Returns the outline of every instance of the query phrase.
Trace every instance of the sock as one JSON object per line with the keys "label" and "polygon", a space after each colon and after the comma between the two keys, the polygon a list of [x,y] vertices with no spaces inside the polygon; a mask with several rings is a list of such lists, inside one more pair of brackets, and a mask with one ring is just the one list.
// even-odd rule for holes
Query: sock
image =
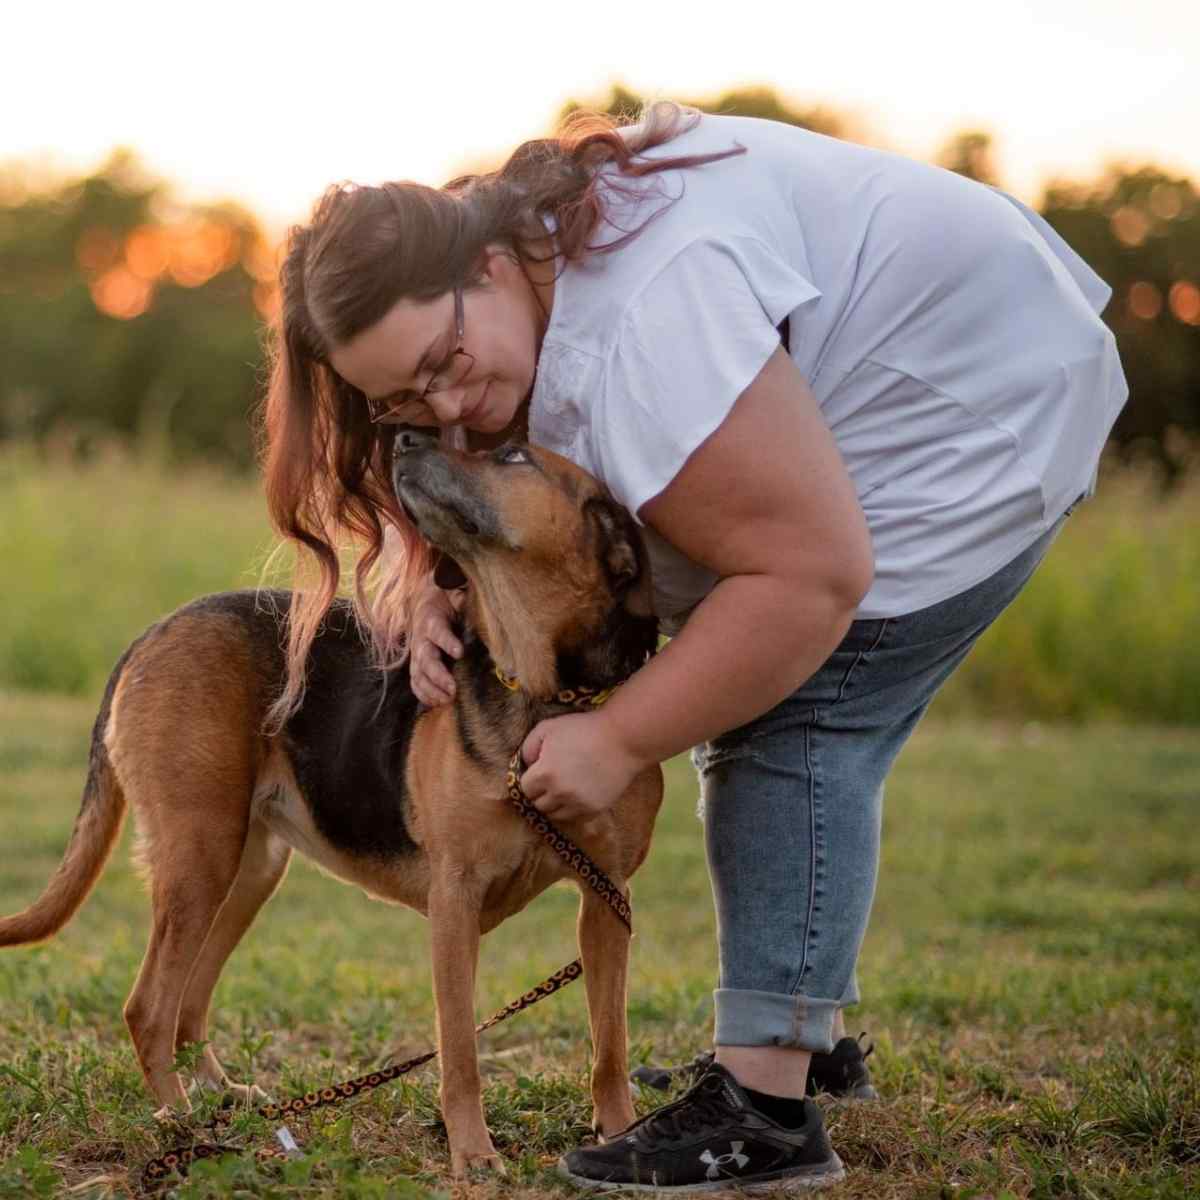
{"label": "sock", "polygon": [[749,1088],[743,1087],[745,1093],[754,1107],[758,1112],[783,1128],[794,1129],[803,1125],[805,1120],[805,1104],[803,1098],[782,1097],[759,1092]]}

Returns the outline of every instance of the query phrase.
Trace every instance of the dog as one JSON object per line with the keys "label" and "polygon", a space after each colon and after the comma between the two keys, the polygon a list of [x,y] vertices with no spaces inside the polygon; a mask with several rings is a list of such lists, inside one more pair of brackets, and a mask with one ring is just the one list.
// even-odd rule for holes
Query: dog
{"label": "dog", "polygon": [[[443,1111],[454,1177],[475,1166],[503,1170],[484,1120],[474,1026],[474,979],[480,938],[560,878],[577,878],[507,803],[505,781],[511,755],[537,721],[569,710],[555,698],[561,688],[609,686],[635,672],[657,645],[648,564],[637,526],[590,475],[552,452],[516,442],[475,454],[442,446],[430,434],[402,428],[395,444],[393,480],[399,501],[420,532],[444,556],[440,570],[469,585],[461,617],[464,654],[454,665],[455,703],[426,710],[413,696],[406,665],[386,672],[373,666],[349,603],[336,600],[312,646],[303,702],[277,733],[265,732],[264,717],[283,686],[282,620],[290,592],[227,592],[198,599],[156,624],[131,645],[112,672],[95,725],[81,810],[60,866],[37,902],[0,922],[0,946],[28,944],[54,936],[78,910],[105,865],[130,805],[135,813],[153,912],[149,946],[123,1012],[146,1083],[163,1117],[191,1109],[174,1061],[181,1045],[207,1042],[210,998],[223,965],[300,850],[326,871],[380,899],[410,906],[429,918]],[[597,893],[582,885],[578,932],[594,1051],[591,1084],[596,1132],[610,1136],[634,1122],[627,1072],[626,990],[629,933]],[[609,813],[580,827],[564,822],[563,829],[627,895],[627,881],[647,855],[664,784],[656,766],[639,774]],[[208,1043],[196,1068],[197,1082],[248,1101],[267,1098],[254,1084],[231,1084]]]}

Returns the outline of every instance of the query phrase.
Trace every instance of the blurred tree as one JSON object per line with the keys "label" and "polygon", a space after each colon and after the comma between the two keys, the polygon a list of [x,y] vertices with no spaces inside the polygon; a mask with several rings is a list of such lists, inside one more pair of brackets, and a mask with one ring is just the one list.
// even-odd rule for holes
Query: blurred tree
{"label": "blurred tree", "polygon": [[1146,451],[1164,468],[1169,483],[1176,480],[1187,465],[1200,430],[1200,195],[1191,181],[1148,165],[1135,169],[1112,165],[1097,183],[1054,183],[1047,188],[1040,207],[1045,218],[1113,288],[1114,295],[1104,316],[1116,334],[1131,393],[1131,401],[1117,422],[1113,438],[1127,455]]}
{"label": "blurred tree", "polygon": [[96,174],[0,205],[0,435],[44,439],[53,430],[68,430],[82,451],[96,436],[146,437],[183,455],[200,455],[246,466],[252,458],[248,413],[255,400],[261,356],[261,314],[270,307],[273,257],[253,216],[231,204],[188,208],[175,204],[164,185],[147,177],[130,151],[116,151]]}
{"label": "blurred tree", "polygon": [[[34,191],[16,166],[0,171],[0,438],[68,435],[79,449],[112,434],[245,467],[253,461],[249,414],[261,392],[263,320],[274,303],[275,252],[252,215],[235,205],[183,206],[161,182],[149,178],[130,151],[118,151],[89,178],[68,182],[39,180]],[[1105,317],[1116,334],[1133,394],[1113,437],[1127,455],[1147,450],[1174,479],[1185,467],[1200,434],[1200,195],[1192,182],[1149,165],[1135,169],[1112,166],[1098,182],[1059,182],[1048,187],[1040,208],[1053,226],[1115,290]],[[846,137],[846,122],[826,109],[793,110],[766,88],[727,92],[696,107],[781,120],[833,136]],[[971,129],[954,136],[938,154],[942,165],[985,182],[995,182],[989,134]],[[637,114],[642,98],[616,84],[602,109],[623,118]]]}
{"label": "blurred tree", "polygon": [[949,170],[986,184],[999,185],[999,179],[995,167],[992,152],[992,136],[985,131],[971,130],[957,133],[945,144],[936,156],[937,164]]}
{"label": "blurred tree", "polygon": [[[765,87],[751,87],[727,91],[714,98],[679,101],[707,112],[771,119],[799,126],[830,136],[849,138],[850,120],[821,106],[805,109],[793,109],[783,102],[772,88]],[[619,120],[629,120],[636,116],[645,102],[644,98],[620,83],[613,83],[608,100],[596,105],[585,105],[573,100],[568,101],[559,113],[560,121],[582,107],[602,112]]]}

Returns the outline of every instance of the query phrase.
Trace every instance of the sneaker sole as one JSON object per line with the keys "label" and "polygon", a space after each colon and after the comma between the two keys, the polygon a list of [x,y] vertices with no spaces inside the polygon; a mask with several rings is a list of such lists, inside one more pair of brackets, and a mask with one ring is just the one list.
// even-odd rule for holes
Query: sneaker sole
{"label": "sneaker sole", "polygon": [[[879,1100],[879,1094],[872,1084],[866,1083],[854,1087],[848,1090],[836,1092],[822,1091],[815,1094],[809,1093],[814,1099],[818,1096],[828,1097],[835,1101],[847,1102],[857,1102]],[[674,1083],[669,1077],[662,1081],[656,1077],[652,1080],[644,1077],[639,1077],[635,1073],[630,1075],[630,1093],[636,1098],[638,1093],[635,1084],[662,1092],[668,1092]]]}
{"label": "sneaker sole", "polygon": [[879,1099],[879,1093],[871,1084],[864,1084],[843,1092],[820,1092],[814,1099],[819,1097],[828,1099],[836,1103],[852,1103],[873,1101]]}
{"label": "sneaker sole", "polygon": [[835,1152],[826,1163],[779,1173],[742,1178],[733,1176],[709,1182],[681,1185],[666,1185],[601,1181],[573,1174],[561,1158],[557,1165],[558,1173],[578,1187],[594,1191],[613,1192],[621,1191],[668,1192],[672,1194],[728,1192],[751,1193],[810,1191],[831,1186],[845,1179],[844,1165]]}

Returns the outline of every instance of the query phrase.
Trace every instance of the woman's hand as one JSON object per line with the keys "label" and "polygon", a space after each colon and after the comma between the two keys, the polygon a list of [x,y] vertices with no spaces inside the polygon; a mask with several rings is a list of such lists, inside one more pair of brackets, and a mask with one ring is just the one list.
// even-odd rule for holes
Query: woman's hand
{"label": "woman's hand", "polygon": [[462,590],[448,592],[437,586],[431,576],[416,601],[410,638],[410,676],[413,692],[423,704],[433,707],[451,702],[456,694],[454,681],[441,656],[442,650],[455,659],[461,658],[464,649],[453,630],[453,618],[466,598]]}
{"label": "woman's hand", "polygon": [[648,765],[636,757],[624,746],[615,727],[599,712],[562,715],[540,722],[527,736],[522,747],[523,760],[530,765],[521,778],[521,785],[534,808],[553,821],[590,821],[606,812],[619,799],[638,772]]}

